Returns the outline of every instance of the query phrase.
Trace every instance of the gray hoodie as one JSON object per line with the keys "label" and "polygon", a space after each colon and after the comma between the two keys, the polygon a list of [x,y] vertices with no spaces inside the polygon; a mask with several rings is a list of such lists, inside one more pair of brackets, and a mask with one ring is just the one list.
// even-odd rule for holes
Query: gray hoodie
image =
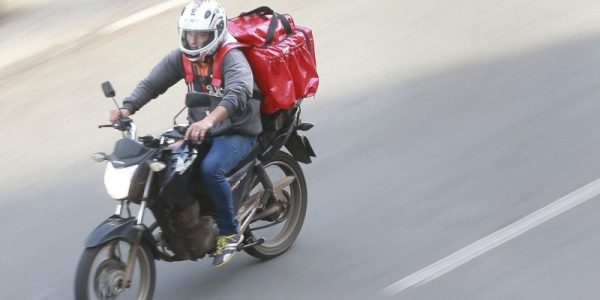
{"label": "gray hoodie", "polygon": [[[252,98],[252,94],[254,81],[251,69],[243,53],[238,49],[231,49],[223,59],[221,67],[223,79],[223,97],[218,106],[222,106],[227,110],[229,117],[224,121],[214,126],[211,130],[211,135],[233,134],[258,135],[262,130],[260,118],[260,101]],[[182,53],[180,49],[176,49],[168,54],[155,66],[147,77],[141,81],[131,94],[123,100],[123,107],[133,113],[137,111],[151,100],[156,98],[180,80],[185,77],[182,59]],[[198,108],[188,109],[188,121],[193,122],[201,120],[206,114],[206,109]]]}

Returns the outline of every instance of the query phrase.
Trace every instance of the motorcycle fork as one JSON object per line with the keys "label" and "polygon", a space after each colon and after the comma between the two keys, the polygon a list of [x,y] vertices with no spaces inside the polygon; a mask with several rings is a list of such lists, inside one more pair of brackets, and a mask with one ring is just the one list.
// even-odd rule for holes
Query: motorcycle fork
{"label": "motorcycle fork", "polygon": [[127,264],[125,272],[125,288],[129,288],[131,284],[131,280],[133,273],[138,254],[141,243],[142,235],[143,231],[145,230],[145,226],[143,224],[143,220],[144,214],[146,207],[154,173],[151,169],[148,175],[144,189],[142,200],[140,204],[140,208],[138,212],[135,228],[137,232],[133,245],[131,246]]}

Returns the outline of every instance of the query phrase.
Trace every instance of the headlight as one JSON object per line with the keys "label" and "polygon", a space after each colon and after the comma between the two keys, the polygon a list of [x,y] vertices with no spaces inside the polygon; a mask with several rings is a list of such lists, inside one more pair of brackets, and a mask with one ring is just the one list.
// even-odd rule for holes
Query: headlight
{"label": "headlight", "polygon": [[114,168],[113,163],[108,163],[105,171],[104,182],[106,189],[108,193],[112,198],[116,200],[120,200],[124,199],[128,197],[130,187],[133,176],[138,167],[138,165],[122,168]]}

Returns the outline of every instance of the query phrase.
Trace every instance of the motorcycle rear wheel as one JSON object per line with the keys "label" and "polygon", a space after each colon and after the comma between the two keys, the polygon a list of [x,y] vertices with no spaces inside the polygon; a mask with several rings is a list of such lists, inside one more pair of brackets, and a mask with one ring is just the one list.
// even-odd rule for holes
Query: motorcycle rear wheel
{"label": "motorcycle rear wheel", "polygon": [[[305,178],[302,169],[296,160],[289,154],[280,150],[272,158],[267,161],[263,162],[266,171],[273,183],[287,176],[292,176],[296,179],[282,191],[287,199],[288,203],[284,211],[281,212],[276,221],[258,221],[251,224],[249,229],[256,238],[262,237],[263,231],[269,230],[274,233],[272,237],[265,237],[265,243],[243,249],[248,254],[257,258],[265,260],[271,259],[280,255],[287,251],[295,241],[302,227],[305,218],[307,206],[307,190]],[[262,188],[261,184],[257,184],[256,190]],[[260,227],[268,227],[262,230],[256,230]],[[282,225],[279,230],[274,227]],[[267,226],[276,225],[272,227]]]}
{"label": "motorcycle rear wheel", "polygon": [[94,247],[85,249],[82,254],[78,264],[75,281],[75,300],[84,300],[101,299],[105,300],[122,299],[130,299],[143,300],[152,299],[155,286],[155,263],[152,254],[146,246],[140,245],[134,269],[130,287],[124,287],[125,271],[132,245],[128,242],[122,239],[118,239],[108,243]]}

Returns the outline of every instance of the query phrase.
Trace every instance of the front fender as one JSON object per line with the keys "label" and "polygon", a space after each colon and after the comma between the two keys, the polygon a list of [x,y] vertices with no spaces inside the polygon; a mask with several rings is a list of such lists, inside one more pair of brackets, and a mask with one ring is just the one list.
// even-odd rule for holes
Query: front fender
{"label": "front fender", "polygon": [[[142,242],[146,243],[150,246],[154,245],[152,235],[145,227],[141,228],[136,225],[136,218],[132,217],[124,218],[114,214],[99,225],[90,233],[85,242],[85,247],[89,248],[98,246],[119,238],[127,241],[132,244],[136,242],[140,230],[142,230]],[[154,247],[151,248],[155,251]]]}
{"label": "front fender", "polygon": [[88,236],[85,242],[85,247],[89,248],[100,245],[117,238],[122,238],[132,243],[135,242],[137,229],[135,229],[136,219],[132,217],[128,218],[123,218],[117,215],[113,215],[97,226]]}

